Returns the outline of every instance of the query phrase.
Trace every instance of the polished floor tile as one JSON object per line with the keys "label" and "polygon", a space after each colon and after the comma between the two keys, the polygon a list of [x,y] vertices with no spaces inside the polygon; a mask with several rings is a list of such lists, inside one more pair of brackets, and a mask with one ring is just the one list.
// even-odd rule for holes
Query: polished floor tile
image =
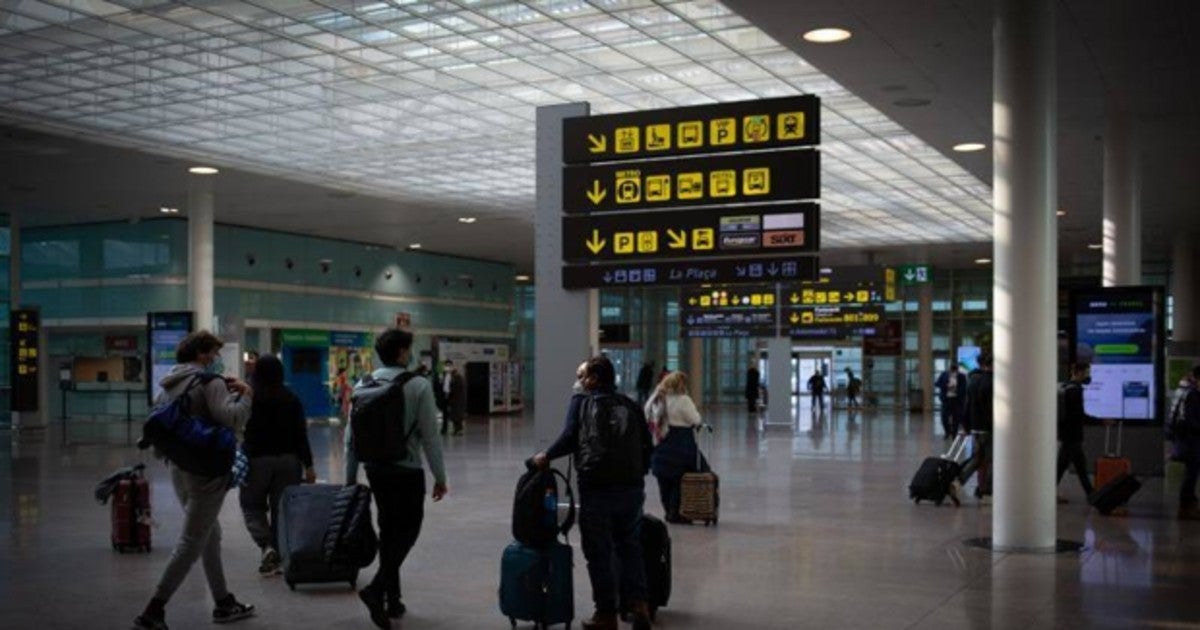
{"label": "polished floor tile", "polygon": [[[717,430],[709,455],[722,479],[722,513],[719,527],[672,527],[675,589],[670,606],[660,612],[659,627],[698,629],[755,628],[1017,628],[1024,630],[1095,627],[1200,628],[1200,523],[1175,521],[1171,491],[1152,478],[1132,503],[1130,517],[1104,518],[1087,508],[1074,477],[1066,477],[1061,490],[1072,502],[1058,508],[1059,537],[1086,543],[1083,552],[1053,555],[997,554],[963,545],[965,538],[990,535],[991,508],[970,500],[961,508],[911,504],[905,486],[922,457],[945,447],[931,419],[881,412],[848,414],[844,409],[814,418],[805,407],[795,427],[764,426],[735,407],[705,410]],[[181,518],[163,465],[150,462],[155,516],[155,549],[149,555],[119,555],[109,548],[109,510],[91,500],[92,486],[107,472],[143,456],[125,445],[125,425],[72,428],[70,445],[62,446],[59,432],[15,438],[0,463],[0,628],[124,628],[145,602],[178,534]],[[524,459],[536,449],[529,416],[469,420],[466,436],[446,441],[451,497],[428,508],[423,534],[403,572],[409,614],[397,628],[508,628],[496,605],[500,552],[508,540],[512,489]],[[347,586],[303,587],[291,593],[281,580],[257,577],[257,553],[243,525],[235,496],[230,496],[221,515],[225,568],[232,592],[259,608],[258,616],[237,625],[243,628],[369,628],[362,607]],[[173,629],[210,628],[206,586],[197,566],[168,609]],[[321,478],[341,482],[340,431],[315,425],[310,430]],[[575,531],[577,617],[590,615],[590,590]],[[661,514],[656,486],[649,479],[647,510]]]}

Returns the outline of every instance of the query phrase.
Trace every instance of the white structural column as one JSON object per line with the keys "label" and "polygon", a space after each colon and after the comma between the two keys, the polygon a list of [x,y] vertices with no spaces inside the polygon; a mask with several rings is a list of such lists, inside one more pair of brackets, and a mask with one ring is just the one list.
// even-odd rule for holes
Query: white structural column
{"label": "white structural column", "polygon": [[772,424],[786,424],[791,425],[795,420],[792,403],[791,374],[791,349],[792,345],[790,337],[776,337],[768,339],[768,367],[767,382],[768,398],[766,411],[767,415],[766,421]]}
{"label": "white structural column", "polygon": [[998,0],[995,5],[993,117],[994,135],[994,410],[993,545],[999,549],[1018,551],[1053,551],[1056,539],[1055,462],[1056,439],[1054,423],[1045,421],[1056,414],[1056,292],[1057,288],[1056,195],[1056,69],[1054,3],[1041,0]]}
{"label": "white structural column", "polygon": [[188,273],[189,309],[194,311],[196,330],[212,330],[214,311],[214,177],[209,175],[191,175],[189,179],[188,202]]}
{"label": "white structural column", "polygon": [[1183,232],[1175,235],[1173,244],[1171,278],[1171,293],[1173,297],[1173,334],[1172,339],[1175,344],[1194,344],[1198,341],[1196,317],[1200,316],[1197,311],[1198,298],[1197,289],[1200,284],[1200,278],[1196,275],[1198,270],[1196,238],[1200,238],[1196,233]]}
{"label": "white structural column", "polygon": [[932,393],[934,381],[933,348],[933,311],[932,302],[933,288],[931,283],[921,285],[918,295],[918,355],[919,385],[922,391],[921,410],[927,413],[932,410]]}
{"label": "white structural column", "polygon": [[1141,227],[1139,161],[1132,119],[1128,113],[1113,108],[1108,115],[1104,138],[1103,187],[1103,259],[1102,280],[1104,286],[1127,286],[1141,284]]}
{"label": "white structural column", "polygon": [[577,366],[598,348],[598,295],[593,291],[567,291],[562,288],[562,174],[563,118],[589,115],[590,109],[586,102],[538,107],[536,117],[536,191],[535,238],[535,369],[536,378],[534,416],[535,434],[539,447],[546,447],[560,433]]}

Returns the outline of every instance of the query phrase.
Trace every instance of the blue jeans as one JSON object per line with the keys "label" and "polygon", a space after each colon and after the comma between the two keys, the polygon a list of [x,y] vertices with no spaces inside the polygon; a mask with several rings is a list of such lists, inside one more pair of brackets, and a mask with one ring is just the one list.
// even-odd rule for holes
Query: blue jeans
{"label": "blue jeans", "polygon": [[593,600],[597,613],[618,613],[618,596],[625,602],[645,602],[647,598],[647,587],[640,540],[640,532],[645,492],[641,487],[619,487],[581,490],[579,521],[584,554],[593,590]]}

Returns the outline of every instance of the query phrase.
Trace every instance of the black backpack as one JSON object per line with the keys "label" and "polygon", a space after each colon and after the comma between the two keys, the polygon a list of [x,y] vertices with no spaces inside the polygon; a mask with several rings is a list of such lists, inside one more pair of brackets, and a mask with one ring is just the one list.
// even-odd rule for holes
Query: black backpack
{"label": "black backpack", "polygon": [[[550,546],[560,534],[566,536],[576,521],[576,502],[570,479],[554,469],[538,469],[527,463],[528,470],[519,478],[514,495],[512,523],[513,538],[528,547],[543,548]],[[557,478],[563,479],[570,505],[566,519],[560,526],[557,520],[558,487]]]}
{"label": "black backpack", "polygon": [[404,387],[416,374],[406,372],[391,381],[364,376],[354,388],[351,397],[350,425],[352,445],[356,458],[363,463],[389,463],[404,459],[408,456],[407,443],[418,423],[414,422],[408,431],[404,431],[405,409]]}
{"label": "black backpack", "polygon": [[642,411],[626,397],[613,394],[596,394],[585,398],[580,409],[578,441],[579,447],[575,461],[582,483],[602,485],[622,485],[641,483],[646,473],[646,462],[648,429]]}

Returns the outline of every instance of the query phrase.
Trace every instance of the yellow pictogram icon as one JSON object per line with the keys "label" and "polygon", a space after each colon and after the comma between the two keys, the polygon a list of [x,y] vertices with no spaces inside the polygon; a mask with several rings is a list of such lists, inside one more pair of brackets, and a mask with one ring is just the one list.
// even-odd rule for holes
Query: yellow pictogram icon
{"label": "yellow pictogram icon", "polygon": [[607,152],[607,135],[601,134],[598,136],[588,133],[589,151],[590,153],[594,154]]}
{"label": "yellow pictogram icon", "polygon": [[677,128],[677,144],[680,149],[695,148],[703,147],[704,141],[704,126],[702,121],[686,121],[678,123]]}
{"label": "yellow pictogram icon", "polygon": [[814,323],[814,315],[812,311],[807,311],[801,314],[801,319],[802,323],[807,323],[809,324]]}
{"label": "yellow pictogram icon", "polygon": [[667,230],[668,241],[667,246],[671,249],[682,249],[687,247],[687,231],[685,230],[676,231],[669,228]]}
{"label": "yellow pictogram icon", "polygon": [[721,170],[719,171],[712,171],[709,176],[710,180],[710,191],[709,195],[714,198],[733,197],[737,195],[737,188],[736,184],[737,172],[733,170]]}
{"label": "yellow pictogram icon", "polygon": [[752,306],[762,306],[762,294],[752,294],[750,297],[750,301]]}
{"label": "yellow pictogram icon", "polygon": [[743,119],[743,142],[750,144],[766,142],[771,139],[770,128],[770,116],[763,114],[746,116]]}
{"label": "yellow pictogram icon", "polygon": [[637,234],[637,249],[638,253],[656,253],[658,250],[658,234],[656,230],[650,230],[648,231],[639,231]]}
{"label": "yellow pictogram icon", "polygon": [[827,299],[829,304],[837,304],[841,302],[841,293],[837,291],[833,291],[828,293]]}
{"label": "yellow pictogram icon", "polygon": [[870,295],[869,291],[865,290],[859,290],[856,294],[856,301],[862,303],[866,303],[870,300]]}
{"label": "yellow pictogram icon", "polygon": [[706,295],[705,296],[701,296],[700,301],[700,305],[703,307],[708,307],[712,305],[712,298]]}
{"label": "yellow pictogram icon", "polygon": [[619,232],[614,234],[614,241],[613,246],[615,254],[632,254],[635,250],[635,232]]}
{"label": "yellow pictogram icon", "polygon": [[598,229],[593,229],[591,238],[584,243],[594,255],[600,253],[604,248],[607,242],[606,239],[601,238]]}
{"label": "yellow pictogram icon", "polygon": [[742,193],[747,196],[766,195],[770,193],[770,169],[765,167],[745,169],[743,173],[743,188]]}
{"label": "yellow pictogram icon", "polygon": [[693,296],[689,298],[688,302],[690,306],[696,306],[697,304],[697,298]]}
{"label": "yellow pictogram icon", "polygon": [[789,299],[790,303],[793,304],[797,304],[800,300],[800,296],[796,293],[792,293]]}
{"label": "yellow pictogram icon", "polygon": [[776,132],[778,140],[796,140],[804,138],[805,115],[804,112],[785,112],[777,115],[777,119]]}
{"label": "yellow pictogram icon", "polygon": [[823,291],[817,291],[814,293],[815,303],[818,304],[827,304],[827,293]]}
{"label": "yellow pictogram icon", "polygon": [[616,203],[621,204],[638,203],[641,199],[641,172],[638,170],[617,171],[615,175],[616,189]]}
{"label": "yellow pictogram icon", "polygon": [[815,292],[811,289],[803,289],[802,292],[802,303],[808,305],[815,303]]}
{"label": "yellow pictogram icon", "polygon": [[800,318],[798,314],[794,312],[792,313],[791,313],[789,317],[789,321],[793,324],[797,324],[798,323]]}
{"label": "yellow pictogram icon", "polygon": [[723,118],[710,120],[710,127],[709,142],[710,146],[714,146],[731,145],[737,143],[737,119],[733,118]]}
{"label": "yellow pictogram icon", "polygon": [[713,250],[715,242],[714,228],[696,228],[692,230],[692,249],[697,251],[704,250]]}
{"label": "yellow pictogram icon", "polygon": [[639,151],[640,145],[640,127],[622,127],[615,130],[615,138],[616,140],[615,153],[635,153]]}
{"label": "yellow pictogram icon", "polygon": [[677,174],[677,197],[681,200],[691,200],[704,198],[704,178],[703,173],[697,172],[690,172]]}
{"label": "yellow pictogram icon", "polygon": [[605,198],[607,194],[607,190],[603,188],[598,180],[593,180],[592,188],[587,191],[587,196],[593,205],[599,205]]}
{"label": "yellow pictogram icon", "polygon": [[763,294],[762,302],[764,306],[773,306],[775,303],[775,295],[772,293]]}
{"label": "yellow pictogram icon", "polygon": [[656,124],[654,125],[648,125],[645,130],[645,142],[647,151],[661,151],[671,149],[671,124]]}
{"label": "yellow pictogram icon", "polygon": [[645,196],[647,202],[654,202],[669,201],[671,198],[671,175],[652,175],[645,178]]}

